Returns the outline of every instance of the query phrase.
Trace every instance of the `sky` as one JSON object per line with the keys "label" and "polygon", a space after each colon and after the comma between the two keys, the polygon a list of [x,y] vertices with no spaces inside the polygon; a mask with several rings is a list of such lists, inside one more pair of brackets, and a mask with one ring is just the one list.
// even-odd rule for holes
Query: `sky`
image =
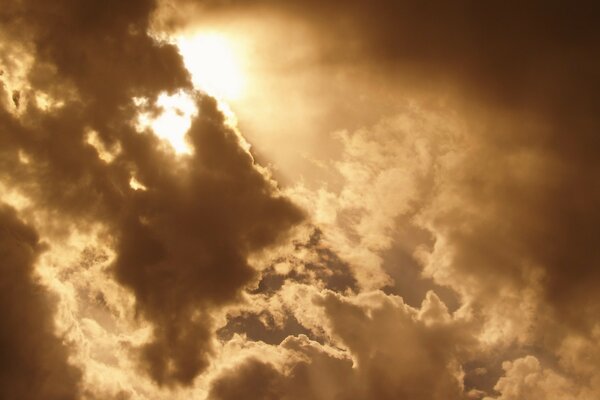
{"label": "sky", "polygon": [[600,27],[596,2],[514,1],[292,0],[4,0],[0,9],[0,383],[0,399],[95,400],[307,400],[597,400],[600,396]]}

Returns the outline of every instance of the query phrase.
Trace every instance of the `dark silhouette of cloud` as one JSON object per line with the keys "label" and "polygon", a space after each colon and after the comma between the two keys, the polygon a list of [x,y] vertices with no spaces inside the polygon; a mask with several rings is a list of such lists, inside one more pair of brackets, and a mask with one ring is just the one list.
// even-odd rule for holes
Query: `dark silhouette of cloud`
{"label": "dark silhouette of cloud", "polygon": [[[151,0],[129,2],[80,2],[65,1],[43,4],[36,2],[10,2],[3,15],[12,28],[25,30],[24,46],[33,49],[34,61],[29,77],[32,86],[28,94],[32,99],[38,91],[49,92],[64,101],[63,106],[48,113],[31,105],[20,118],[3,110],[0,119],[2,176],[11,184],[22,189],[39,205],[58,211],[65,225],[101,222],[110,229],[116,240],[117,257],[113,269],[116,279],[134,293],[140,314],[154,325],[154,340],[142,348],[141,360],[153,379],[160,384],[189,384],[207,365],[212,335],[211,309],[236,300],[237,294],[255,273],[246,260],[249,254],[274,243],[293,225],[304,218],[299,210],[279,194],[275,184],[255,167],[252,156],[241,147],[236,133],[226,125],[215,101],[204,95],[192,92],[188,75],[174,46],[160,43],[148,35],[148,22],[155,3]],[[156,99],[158,94],[177,89],[188,90],[200,111],[189,132],[189,140],[195,151],[194,155],[182,160],[165,151],[159,140],[148,132],[139,134],[133,127],[138,110],[132,102],[133,97]],[[102,161],[84,136],[90,129],[95,131],[107,149],[118,143],[122,150],[110,164]],[[128,182],[133,174],[148,190],[133,191]],[[19,149],[30,158],[31,162],[24,166],[18,156]]]}
{"label": "dark silhouette of cloud", "polygon": [[3,328],[0,334],[0,351],[2,355],[0,363],[0,397],[7,399],[32,399],[41,398],[53,400],[72,399],[79,399],[79,389],[80,371],[68,363],[69,349],[54,332],[53,316],[54,312],[54,301],[44,287],[35,281],[33,274],[35,264],[39,254],[44,250],[44,245],[40,242],[36,231],[18,218],[16,211],[5,204],[0,204],[0,254],[1,258],[0,291],[0,322]]}

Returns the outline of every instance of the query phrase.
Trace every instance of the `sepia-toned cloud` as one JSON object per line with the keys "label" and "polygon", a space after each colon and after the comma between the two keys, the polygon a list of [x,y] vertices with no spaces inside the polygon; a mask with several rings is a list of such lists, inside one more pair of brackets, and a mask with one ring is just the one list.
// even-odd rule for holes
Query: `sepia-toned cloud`
{"label": "sepia-toned cloud", "polygon": [[[196,153],[182,160],[163,149],[158,140],[148,132],[140,135],[133,125],[137,111],[131,97],[157,97],[160,92],[181,88],[190,90],[188,76],[174,47],[157,42],[146,33],[153,2],[139,1],[127,4],[95,3],[86,5],[63,2],[45,5],[20,2],[10,10],[16,24],[28,29],[30,40],[24,43],[35,51],[36,61],[29,72],[30,96],[46,89],[47,82],[38,82],[47,68],[54,76],[54,83],[61,82],[76,94],[55,112],[45,112],[32,105],[19,119],[5,112],[2,116],[3,142],[3,175],[8,182],[20,188],[39,205],[57,211],[66,225],[100,222],[108,226],[115,241],[116,259],[112,269],[118,282],[133,291],[140,316],[154,324],[154,340],[143,347],[141,360],[154,380],[160,384],[189,384],[205,368],[211,351],[212,325],[211,309],[235,300],[238,292],[255,274],[246,260],[249,254],[277,241],[288,228],[302,219],[302,212],[277,193],[275,184],[254,165],[253,158],[240,144],[237,134],[225,125],[225,120],[214,101],[201,94],[194,94],[200,115],[193,123],[188,137]],[[117,144],[121,150],[110,163],[100,159],[85,137],[92,128],[106,148]],[[134,191],[128,183],[133,173],[147,190]],[[16,155],[22,150],[31,160],[24,166]]]}
{"label": "sepia-toned cloud", "polygon": [[39,255],[44,249],[44,244],[40,242],[37,232],[18,218],[16,211],[3,203],[0,207],[0,253],[2,257],[2,264],[0,306],[0,317],[3,328],[0,337],[0,348],[3,354],[0,371],[1,397],[8,399],[31,399],[35,398],[60,399],[78,399],[80,394],[79,383],[81,372],[69,363],[69,349],[60,337],[56,336],[52,318],[55,302],[47,290],[34,277],[34,266]]}
{"label": "sepia-toned cloud", "polygon": [[[487,3],[474,2],[336,1],[205,0],[53,1],[7,0],[0,13],[0,200],[11,205],[0,208],[0,250],[4,363],[0,376],[5,398],[258,399],[596,399],[600,390],[598,232],[600,195],[598,38],[597,7],[591,1],[573,5],[561,2]],[[230,103],[206,93],[189,62],[177,39],[201,29],[228,32],[247,47],[246,96]],[[197,54],[199,64],[211,54]]]}

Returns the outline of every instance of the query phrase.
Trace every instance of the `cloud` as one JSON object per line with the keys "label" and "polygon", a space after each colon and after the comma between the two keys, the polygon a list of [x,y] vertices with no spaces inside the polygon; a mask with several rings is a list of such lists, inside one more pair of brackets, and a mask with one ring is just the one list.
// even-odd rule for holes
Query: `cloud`
{"label": "cloud", "polygon": [[[365,288],[385,287],[393,279],[407,277],[388,265],[401,263],[388,254],[399,247],[435,283],[458,292],[462,308],[483,324],[479,339],[509,359],[512,345],[535,355],[543,367],[574,334],[591,341],[597,326],[598,253],[595,244],[599,216],[596,205],[600,199],[597,132],[600,127],[596,109],[600,101],[596,42],[600,34],[594,21],[598,6],[589,1],[575,6],[554,2],[483,4],[472,2],[415,4],[403,1],[285,2],[240,0],[195,2],[202,11],[201,22],[224,16],[275,14],[302,24],[316,36],[305,62],[323,66],[324,75],[349,87],[332,102],[341,110],[350,97],[378,99],[386,95],[410,102],[423,114],[446,115],[459,124],[420,124],[422,115],[399,106],[379,117],[381,122],[344,134],[341,155],[334,161],[320,159],[322,173],[341,172],[341,178],[326,178],[328,186],[313,182],[300,186],[296,197],[324,227],[324,240],[351,264],[359,285]],[[371,87],[355,81],[357,67]],[[407,118],[406,136],[398,122]],[[289,40],[299,49],[306,42]],[[327,139],[319,139],[318,144],[329,145]],[[407,283],[393,288],[405,291]],[[320,103],[318,95],[310,103]]]}
{"label": "cloud", "polygon": [[[388,158],[379,151],[374,158],[385,166],[375,165],[367,153],[375,146],[398,149],[399,144],[381,124],[371,129],[370,136],[352,154],[351,141],[359,142],[364,133],[348,136],[344,155],[337,165],[342,169],[345,188],[333,196],[331,190],[314,190],[314,185],[299,194],[300,201],[318,207],[314,214],[325,226],[345,217],[344,230],[325,238],[340,247],[344,257],[360,260],[354,272],[376,287],[383,285],[386,278],[381,272],[381,253],[387,248],[394,217],[406,212],[407,207],[425,208],[420,225],[432,233],[441,258],[455,260],[444,273],[430,265],[426,269],[442,283],[473,280],[472,288],[499,280],[518,291],[527,286],[532,293],[573,325],[590,324],[569,310],[580,308],[594,309],[593,301],[588,301],[591,282],[599,281],[592,267],[598,259],[590,241],[595,223],[600,219],[593,205],[598,199],[597,179],[596,134],[600,124],[593,107],[598,100],[597,59],[592,44],[600,35],[593,22],[596,6],[590,1],[574,7],[566,4],[533,2],[524,5],[504,4],[477,4],[465,1],[450,5],[440,3],[424,4],[381,0],[373,2],[282,2],[241,0],[232,2],[210,1],[195,3],[202,12],[198,20],[269,13],[303,23],[318,39],[310,43],[294,42],[297,46],[311,46],[311,63],[335,67],[336,77],[352,89],[340,95],[335,104],[345,104],[348,96],[376,98],[389,94],[423,106],[442,103],[442,110],[460,122],[458,136],[445,142],[450,147],[431,155],[432,160],[419,160],[417,150],[404,148]],[[429,164],[433,169],[428,184],[434,184],[436,192],[414,197],[412,182],[399,183]],[[371,92],[355,81],[354,68],[363,68],[367,79],[384,75],[393,90],[385,91],[382,83],[374,83]],[[369,221],[354,210],[346,210],[358,204],[371,210]],[[400,108],[396,110],[396,119],[411,114]],[[404,167],[401,176],[391,174],[399,164]],[[396,158],[405,151],[408,156],[400,164]],[[417,125],[409,130],[423,132]],[[453,274],[459,270],[467,275]]]}
{"label": "cloud", "polygon": [[0,254],[2,254],[2,272],[0,276],[0,321],[3,327],[0,337],[0,348],[3,356],[0,365],[0,395],[4,398],[31,399],[35,398],[54,399],[79,399],[79,384],[81,372],[69,363],[69,350],[61,338],[55,335],[55,327],[52,319],[54,312],[54,300],[43,286],[38,283],[34,277],[34,269],[37,258],[44,249],[35,230],[20,220],[14,210],[3,203],[0,207]]}
{"label": "cloud", "polygon": [[[254,164],[253,157],[241,145],[239,134],[227,126],[214,100],[192,91],[188,74],[175,47],[158,41],[147,34],[148,22],[155,3],[143,0],[131,2],[92,2],[84,6],[65,1],[47,4],[32,2],[12,2],[4,13],[14,18],[6,32],[22,27],[27,34],[13,40],[32,52],[35,61],[28,72],[29,86],[23,96],[33,99],[40,92],[59,98],[63,104],[55,109],[45,110],[32,101],[23,113],[15,117],[3,108],[0,114],[2,180],[19,189],[39,207],[51,211],[46,224],[61,227],[52,233],[55,239],[68,235],[69,224],[84,226],[101,222],[108,231],[116,254],[112,271],[116,280],[134,293],[138,313],[154,325],[153,341],[142,347],[140,360],[153,379],[161,385],[191,384],[196,376],[207,367],[213,335],[211,311],[236,300],[239,292],[255,273],[246,260],[249,255],[279,241],[288,229],[303,218],[302,212],[280,194],[274,182]],[[180,157],[167,150],[150,131],[138,133],[134,127],[138,110],[132,98],[156,99],[161,93],[187,89],[198,108],[199,116],[193,120],[188,136],[194,155]],[[95,149],[99,147],[121,149],[110,160],[101,159]],[[132,190],[129,183],[133,175],[147,190]],[[87,143],[89,131],[96,132],[96,146]],[[25,165],[17,155],[22,151],[30,161]]]}
{"label": "cloud", "polygon": [[[210,340],[210,308],[234,301],[240,289],[252,279],[254,272],[246,260],[251,253],[277,241],[283,232],[301,219],[302,215],[288,200],[276,195],[276,188],[253,165],[252,157],[241,148],[234,132],[225,128],[222,114],[218,112],[214,101],[205,99],[199,104],[200,116],[193,123],[189,135],[196,153],[185,171],[160,172],[140,169],[137,176],[149,190],[137,193],[130,213],[121,223],[117,259],[114,266],[117,279],[134,290],[138,306],[147,318],[156,323],[155,342],[145,349],[145,357],[150,366],[152,375],[161,383],[171,376],[182,382],[190,382],[206,364],[206,353]],[[167,370],[170,362],[176,366],[174,371]]]}
{"label": "cloud", "polygon": [[[499,380],[495,388],[501,395],[492,399],[501,400],[513,400],[527,398],[562,399],[566,398],[581,399],[592,399],[594,395],[582,392],[575,382],[571,381],[549,369],[544,369],[536,358],[532,356],[528,356],[511,362],[507,361],[502,365],[507,374]],[[484,400],[491,400],[492,397],[485,397]]]}
{"label": "cloud", "polygon": [[[395,273],[385,262],[384,255],[400,242],[398,236],[403,228],[410,236],[418,236],[416,224],[412,221],[422,207],[429,199],[435,183],[438,160],[451,150],[451,142],[460,140],[461,130],[460,122],[442,107],[433,110],[408,104],[396,116],[383,119],[373,126],[359,129],[353,132],[343,131],[337,132],[336,136],[342,145],[341,159],[332,162],[326,166],[338,172],[341,178],[337,189],[323,186],[316,191],[300,184],[293,187],[290,192],[295,201],[313,212],[314,221],[324,230],[326,242],[351,265],[361,287],[365,289],[375,289],[393,285],[390,275]],[[400,244],[410,257],[417,247],[427,244],[427,239],[422,240],[415,238],[413,247],[407,242],[411,239],[407,237]],[[403,269],[403,264],[393,269]]]}
{"label": "cloud", "polygon": [[[293,16],[321,32],[321,61],[329,63],[347,63],[356,62],[366,65],[373,64],[381,71],[391,75],[405,75],[404,81],[427,81],[429,89],[445,89],[454,86],[511,108],[536,106],[539,110],[570,105],[569,112],[589,112],[596,97],[597,80],[594,71],[598,61],[587,53],[598,36],[593,16],[597,10],[595,2],[585,1],[576,7],[558,2],[548,4],[539,0],[517,5],[510,3],[480,4],[467,0],[452,4],[440,2],[420,4],[404,1],[378,0],[367,3],[358,0],[329,2],[309,1],[283,3],[270,0],[205,1],[191,2],[181,0],[176,3],[184,12],[177,14],[178,7],[170,7],[172,21],[192,19],[208,20],[211,14],[278,13],[284,16]],[[198,13],[188,11],[193,3]]]}
{"label": "cloud", "polygon": [[305,313],[320,314],[322,323],[330,338],[332,344],[321,344],[303,335],[289,337],[273,350],[283,355],[283,359],[266,360],[253,355],[223,371],[213,381],[208,399],[231,399],[243,393],[250,398],[313,399],[390,399],[404,396],[416,399],[455,399],[464,398],[460,360],[467,355],[474,342],[470,342],[472,328],[468,321],[456,319],[450,315],[435,294],[429,293],[420,310],[404,305],[400,298],[387,296],[380,291],[345,297],[329,291],[319,293],[314,291],[308,304],[294,303]]}
{"label": "cloud", "polygon": [[[314,162],[327,171],[330,186],[309,183],[288,191],[308,210],[315,225],[314,235],[265,267],[255,255],[290,239],[289,232],[306,215],[283,194],[264,168],[259,167],[237,131],[228,126],[215,100],[196,92],[176,48],[147,33],[154,22],[181,24],[150,0],[73,2],[65,0],[44,3],[9,0],[0,14],[2,44],[0,58],[0,181],[25,196],[31,206],[21,214],[54,244],[69,237],[75,227],[84,231],[100,223],[115,260],[106,273],[134,296],[138,320],[151,323],[150,341],[139,345],[135,354],[153,381],[167,391],[196,384],[198,375],[214,399],[237,398],[243,390],[249,398],[385,399],[403,397],[430,399],[494,396],[487,387],[465,387],[466,375],[497,370],[500,360],[510,360],[496,386],[498,399],[573,396],[587,400],[597,392],[598,268],[597,233],[600,196],[598,158],[598,58],[594,46],[599,36],[588,1],[575,7],[556,3],[511,4],[374,2],[322,2],[222,1],[198,2],[207,15],[252,13],[267,9],[284,18],[299,20],[313,32],[310,63],[332,67],[338,87],[349,87],[327,98],[344,110],[326,126],[339,126],[350,112],[346,99],[361,96],[369,121],[337,132],[339,158]],[[77,395],[78,373],[67,365],[68,351],[52,333],[50,316],[14,321],[15,330],[40,323],[41,329],[7,339],[39,351],[41,369],[50,361],[61,378],[41,386],[22,385],[19,390],[40,390],[38,397]],[[157,115],[156,99],[175,93],[186,93],[198,110],[187,136],[191,154],[175,155],[147,128],[138,133],[135,125],[141,111]],[[25,286],[28,313],[37,316],[46,305],[29,275],[40,247],[36,235],[7,210],[0,217],[20,237],[1,239],[20,270],[6,276]],[[226,346],[245,334],[248,341],[266,340],[265,353],[223,362]],[[458,293],[451,307],[440,288]],[[89,332],[101,331],[90,319],[80,323]],[[188,12],[189,1],[164,4]],[[383,93],[398,100],[367,102]],[[102,158],[97,149],[119,149]],[[315,96],[310,106],[318,109],[322,101]],[[15,302],[9,297],[5,306],[10,312]],[[20,378],[34,376],[9,369]],[[144,190],[131,189],[132,179]]]}

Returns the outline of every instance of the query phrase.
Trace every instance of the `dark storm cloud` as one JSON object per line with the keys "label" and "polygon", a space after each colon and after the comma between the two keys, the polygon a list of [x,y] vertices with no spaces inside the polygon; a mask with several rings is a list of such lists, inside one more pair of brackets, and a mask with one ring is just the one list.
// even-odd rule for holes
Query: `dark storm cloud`
{"label": "dark storm cloud", "polygon": [[4,399],[37,399],[62,400],[78,398],[80,373],[76,368],[68,364],[68,349],[54,333],[54,324],[52,318],[54,310],[54,303],[44,288],[33,280],[34,263],[44,247],[39,241],[36,231],[22,222],[17,216],[15,210],[0,203],[0,323],[2,327],[0,335],[0,396]]}
{"label": "dark storm cloud", "polygon": [[[19,118],[3,108],[0,115],[0,162],[3,180],[22,190],[39,206],[60,212],[59,233],[67,234],[70,226],[99,221],[107,225],[116,241],[117,256],[113,269],[116,279],[135,294],[137,307],[142,316],[154,324],[154,339],[142,349],[141,360],[153,379],[160,384],[189,384],[207,365],[212,335],[211,309],[234,300],[238,292],[255,274],[246,261],[249,254],[276,242],[289,227],[302,219],[301,213],[287,200],[279,196],[276,187],[254,165],[251,155],[244,151],[235,132],[226,126],[214,100],[199,94],[192,94],[188,75],[174,46],[158,43],[147,35],[149,18],[154,6],[154,1],[104,1],[10,2],[1,14],[7,24],[6,35],[34,54],[35,59],[29,77],[31,88],[27,94],[31,99],[40,90],[64,101],[64,106],[45,112],[31,105]],[[151,102],[163,91],[173,92],[176,88],[188,90],[199,108],[199,116],[194,121],[188,136],[196,154],[188,158],[178,159],[162,150],[159,141],[148,132],[140,134],[131,126],[137,114],[131,97],[147,97]],[[86,133],[94,129],[107,149],[118,142],[122,150],[110,164],[99,160],[95,149],[86,142]],[[134,191],[128,186],[132,174],[146,186],[146,191]],[[31,159],[27,165],[20,161],[19,150]]]}

